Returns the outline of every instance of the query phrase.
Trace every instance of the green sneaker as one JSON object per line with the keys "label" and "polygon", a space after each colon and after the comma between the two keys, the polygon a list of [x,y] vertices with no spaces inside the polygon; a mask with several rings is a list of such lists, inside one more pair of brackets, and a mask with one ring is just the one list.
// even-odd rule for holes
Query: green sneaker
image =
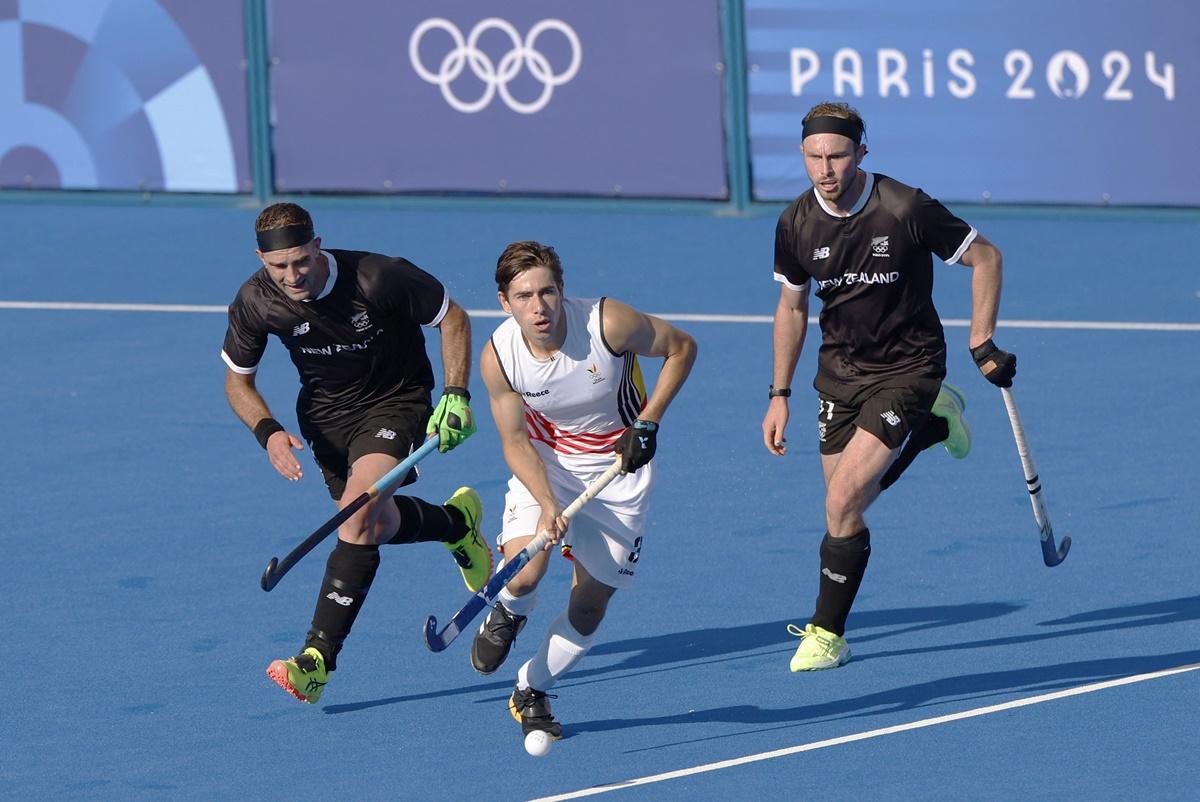
{"label": "green sneaker", "polygon": [[944,381],[932,408],[933,414],[946,420],[949,432],[947,437],[942,443],[948,454],[955,459],[965,458],[971,450],[971,435],[966,423],[962,416],[966,406],[965,397],[960,389]]}
{"label": "green sneaker", "polygon": [[461,487],[445,502],[446,506],[453,507],[461,512],[469,529],[466,535],[457,541],[443,543],[451,552],[462,573],[465,585],[472,592],[478,592],[486,583],[492,574],[493,564],[493,556],[491,550],[480,535],[480,525],[482,518],[482,502],[477,492],[468,487]]}
{"label": "green sneaker", "polygon": [[325,660],[320,651],[313,647],[308,647],[298,656],[285,660],[275,660],[268,667],[266,673],[278,685],[297,699],[314,705],[321,696],[330,674],[325,667]]}
{"label": "green sneaker", "polygon": [[810,623],[802,630],[794,624],[788,624],[788,632],[803,639],[790,662],[790,670],[794,672],[835,668],[849,661],[851,653],[845,638]]}

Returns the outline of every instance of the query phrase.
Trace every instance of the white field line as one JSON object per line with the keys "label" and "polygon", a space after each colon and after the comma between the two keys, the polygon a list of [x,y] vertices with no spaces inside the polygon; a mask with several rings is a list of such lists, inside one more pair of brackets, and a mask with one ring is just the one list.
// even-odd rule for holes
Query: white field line
{"label": "white field line", "polygon": [[1192,671],[1200,668],[1198,663],[1091,684],[961,712],[795,746],[663,773],[532,800],[529,802],[557,802],[605,793],[612,791],[705,773],[844,744],[938,725],[1074,696]]}
{"label": "white field line", "polygon": [[[0,309],[185,313],[226,313],[228,307],[215,305],[108,303],[36,301],[0,301]],[[1116,321],[1026,320],[1000,320],[996,325],[1003,328],[1131,331],[1177,331],[1200,332],[1200,323]],[[716,323],[741,323],[768,324],[772,322],[772,315],[744,315],[669,313],[651,313],[670,321]],[[501,318],[507,316],[500,309],[468,310],[471,316],[481,318]],[[942,319],[943,326],[960,328],[969,326],[969,319]],[[810,320],[810,325],[817,325],[815,317]]]}

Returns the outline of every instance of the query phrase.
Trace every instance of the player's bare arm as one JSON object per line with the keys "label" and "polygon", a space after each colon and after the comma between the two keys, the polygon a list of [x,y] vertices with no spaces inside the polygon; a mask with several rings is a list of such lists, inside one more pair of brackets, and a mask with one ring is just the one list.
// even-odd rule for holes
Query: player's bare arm
{"label": "player's bare arm", "polygon": [[605,337],[610,347],[617,353],[629,351],[638,355],[664,358],[664,363],[645,407],[639,415],[640,420],[658,423],[690,373],[698,352],[698,347],[690,335],[660,318],[640,312],[621,302],[609,298],[604,302],[603,323]]}
{"label": "player's bare arm", "polygon": [[[803,347],[808,326],[809,304],[809,286],[807,282],[800,291],[781,284],[779,300],[774,314],[773,329],[773,366],[771,388],[790,389],[797,363]],[[768,451],[774,455],[783,456],[787,453],[785,432],[789,417],[789,405],[787,396],[774,396],[769,399],[769,405],[762,424],[764,444]]]}
{"label": "player's bare arm", "polygon": [[971,323],[968,346],[974,349],[994,336],[1002,285],[1003,261],[1001,251],[981,235],[977,235],[960,259],[963,265],[972,268],[972,310]]}
{"label": "player's bare arm", "polygon": [[441,335],[441,347],[443,367],[443,392],[430,417],[426,431],[431,435],[436,433],[439,438],[439,451],[444,453],[458,446],[474,433],[477,429],[469,402],[470,394],[467,387],[470,375],[471,357],[471,328],[469,316],[453,299],[448,299],[446,311],[437,325]]}
{"label": "player's bare arm", "polygon": [[[240,420],[253,431],[263,421],[272,420],[272,416],[263,398],[256,388],[255,373],[243,374],[226,368],[225,393],[231,407]],[[270,434],[265,447],[271,464],[283,477],[292,481],[298,481],[303,475],[302,469],[292,450],[303,450],[304,442],[291,433],[281,430]]]}
{"label": "player's bare arm", "polygon": [[499,366],[490,341],[484,348],[481,356],[480,369],[489,397],[492,414],[501,442],[506,463],[520,482],[525,486],[537,501],[542,510],[539,528],[551,531],[551,543],[555,543],[567,531],[567,521],[560,516],[561,509],[551,489],[542,460],[530,441],[526,427],[524,403],[521,397],[510,387]]}
{"label": "player's bare arm", "polygon": [[978,368],[988,381],[1002,388],[1011,387],[1017,364],[1016,355],[998,348],[993,341],[1002,287],[1003,262],[1001,252],[983,236],[979,234],[963,254],[961,262],[972,269],[972,315],[968,345]]}
{"label": "player's bare arm", "polygon": [[455,386],[466,387],[469,381],[471,364],[471,326],[469,316],[463,308],[451,298],[446,312],[437,327],[441,336],[441,351],[444,375],[444,386]]}

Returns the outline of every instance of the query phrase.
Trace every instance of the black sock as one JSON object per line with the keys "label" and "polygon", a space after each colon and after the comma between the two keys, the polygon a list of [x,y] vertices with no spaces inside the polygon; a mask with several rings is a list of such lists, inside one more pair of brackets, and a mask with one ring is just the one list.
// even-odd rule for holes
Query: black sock
{"label": "black sock", "polygon": [[940,416],[930,415],[923,426],[911,434],[896,459],[880,479],[880,490],[885,490],[893,484],[922,451],[945,440],[949,435],[948,422]]}
{"label": "black sock", "polygon": [[339,540],[330,555],[305,646],[317,648],[325,656],[326,668],[331,671],[336,668],[336,657],[351,629],[375,576],[380,560],[378,546],[353,544]]}
{"label": "black sock", "polygon": [[819,592],[816,604],[816,610],[810,622],[840,636],[844,634],[845,623],[863,578],[870,555],[870,530],[866,528],[847,538],[833,538],[827,531],[820,548],[821,574],[819,580]]}
{"label": "black sock", "polygon": [[400,515],[400,524],[394,536],[386,542],[395,545],[434,541],[453,542],[462,538],[469,530],[462,514],[458,509],[445,505],[434,505],[415,497],[407,496],[392,496]]}

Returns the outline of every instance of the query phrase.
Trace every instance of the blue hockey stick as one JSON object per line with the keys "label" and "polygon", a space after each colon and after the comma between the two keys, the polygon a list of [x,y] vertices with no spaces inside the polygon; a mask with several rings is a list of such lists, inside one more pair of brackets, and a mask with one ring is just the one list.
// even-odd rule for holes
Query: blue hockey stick
{"label": "blue hockey stick", "polygon": [[1042,495],[1040,479],[1029,448],[1014,397],[1010,388],[1001,388],[1017,448],[1021,460],[1036,523],[1039,529],[1044,562],[1047,567],[1056,566],[1064,560],[1071,546],[1071,539],[1068,535],[1062,538],[1061,546],[1056,549],[1054,536]]}
{"label": "blue hockey stick", "polygon": [[271,591],[285,574],[301,559],[361,508],[376,496],[389,494],[396,489],[415,465],[438,448],[439,438],[435,435],[427,440],[406,458],[314,532],[281,560],[272,557],[261,578],[261,586],[264,591]]}
{"label": "blue hockey stick", "polygon": [[[484,608],[491,605],[504,587],[531,559],[545,547],[549,539],[547,533],[539,533],[521,552],[503,566],[452,618],[442,630],[438,632],[436,617],[429,616],[424,627],[424,637],[427,647],[434,652],[440,652],[447,648]],[[605,488],[621,471],[621,460],[619,456],[614,464],[589,485],[562,513],[562,517],[570,519],[591,499]]]}

